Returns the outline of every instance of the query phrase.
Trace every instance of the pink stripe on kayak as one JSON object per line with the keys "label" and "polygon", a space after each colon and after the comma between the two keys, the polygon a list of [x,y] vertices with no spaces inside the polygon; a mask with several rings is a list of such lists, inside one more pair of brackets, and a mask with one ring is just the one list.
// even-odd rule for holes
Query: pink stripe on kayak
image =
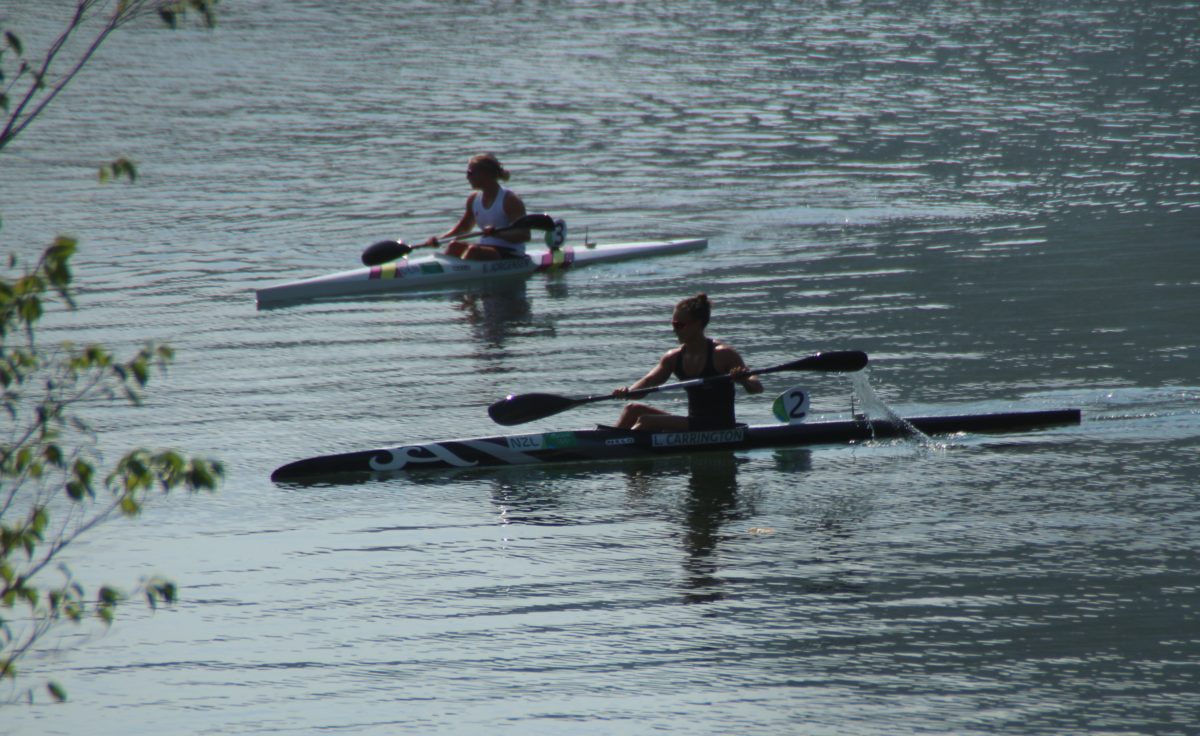
{"label": "pink stripe on kayak", "polygon": [[397,277],[397,262],[390,262],[377,266],[373,266],[370,270],[369,279],[373,280],[384,279],[393,279]]}
{"label": "pink stripe on kayak", "polygon": [[542,256],[537,270],[542,271],[556,269],[563,269],[568,267],[575,261],[575,254],[573,248],[566,248],[555,251],[549,251]]}

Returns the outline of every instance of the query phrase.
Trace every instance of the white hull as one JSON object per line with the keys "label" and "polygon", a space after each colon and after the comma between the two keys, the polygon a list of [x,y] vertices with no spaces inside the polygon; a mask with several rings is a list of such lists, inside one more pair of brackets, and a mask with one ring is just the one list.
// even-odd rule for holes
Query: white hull
{"label": "white hull", "polygon": [[706,239],[680,240],[602,244],[589,247],[564,247],[555,251],[539,250],[530,252],[526,257],[491,261],[466,261],[439,253],[417,257],[408,257],[377,266],[359,268],[282,284],[256,290],[258,304],[434,288],[470,281],[522,276],[539,271],[553,271],[590,263],[612,261],[673,253],[704,248],[708,244]]}

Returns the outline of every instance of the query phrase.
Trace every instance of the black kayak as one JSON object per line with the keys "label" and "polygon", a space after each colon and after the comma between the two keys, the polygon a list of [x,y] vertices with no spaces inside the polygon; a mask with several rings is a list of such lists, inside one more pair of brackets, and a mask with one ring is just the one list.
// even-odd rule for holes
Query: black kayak
{"label": "black kayak", "polygon": [[906,418],[901,421],[854,419],[735,427],[721,430],[676,432],[648,432],[601,428],[459,439],[388,447],[304,459],[281,466],[270,477],[276,482],[344,474],[389,474],[415,471],[615,460],[704,451],[851,443],[912,434],[912,427],[929,436],[962,433],[1015,432],[1082,422],[1079,409],[1048,410]]}

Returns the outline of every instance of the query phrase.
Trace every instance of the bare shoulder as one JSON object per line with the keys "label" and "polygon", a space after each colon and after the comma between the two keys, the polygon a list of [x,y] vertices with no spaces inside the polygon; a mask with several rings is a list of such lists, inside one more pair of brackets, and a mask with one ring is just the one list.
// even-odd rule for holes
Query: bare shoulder
{"label": "bare shoulder", "polygon": [[669,349],[662,355],[655,370],[669,373],[673,372],[679,357],[682,353],[683,348],[682,346]]}
{"label": "bare shoulder", "polygon": [[729,369],[745,364],[738,351],[728,344],[714,339],[714,364],[717,369],[726,373]]}
{"label": "bare shoulder", "polygon": [[520,216],[525,214],[525,206],[522,199],[516,193],[511,190],[505,189],[506,193],[504,199],[504,210],[511,216]]}

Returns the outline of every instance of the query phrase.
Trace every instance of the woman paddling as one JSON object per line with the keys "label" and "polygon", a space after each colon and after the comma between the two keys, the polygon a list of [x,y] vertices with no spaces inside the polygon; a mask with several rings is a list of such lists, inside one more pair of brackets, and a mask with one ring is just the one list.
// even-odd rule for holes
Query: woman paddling
{"label": "woman paddling", "polygon": [[724,429],[736,426],[733,382],[741,384],[749,393],[756,394],[764,390],[757,377],[751,375],[738,352],[728,345],[705,336],[704,332],[710,318],[711,306],[705,293],[679,301],[672,314],[672,327],[681,345],[666,352],[652,370],[632,385],[615,389],[613,396],[623,398],[635,395],[639,389],[661,385],[673,375],[684,380],[728,374],[732,380],[715,382],[688,388],[688,416],[682,417],[639,403],[630,403],[625,406],[616,426],[623,429],[663,431],[688,431]]}
{"label": "woman paddling", "polygon": [[497,231],[526,214],[525,206],[517,195],[500,184],[511,177],[493,154],[481,154],[470,159],[466,173],[467,179],[473,191],[468,197],[463,215],[455,226],[439,237],[431,237],[426,241],[425,246],[437,247],[440,240],[450,239],[471,232],[476,227],[484,233],[477,243],[455,240],[446,247],[446,254],[468,260],[497,260],[501,258],[520,257],[525,254],[525,243],[531,238],[529,229]]}

